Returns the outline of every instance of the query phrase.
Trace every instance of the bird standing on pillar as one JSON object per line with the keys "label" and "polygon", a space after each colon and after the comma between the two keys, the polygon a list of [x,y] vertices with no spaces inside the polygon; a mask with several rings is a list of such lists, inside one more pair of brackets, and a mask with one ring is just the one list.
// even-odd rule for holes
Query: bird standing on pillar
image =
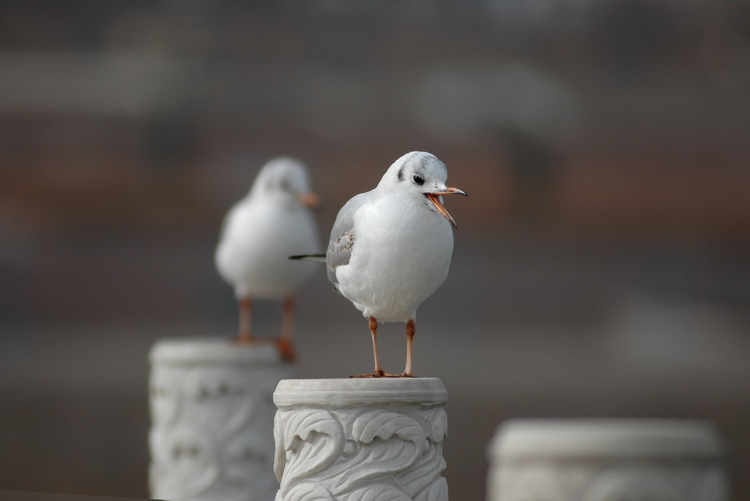
{"label": "bird standing on pillar", "polygon": [[292,337],[295,304],[294,292],[316,272],[317,264],[308,262],[291,262],[285,258],[291,254],[316,251],[321,248],[316,224],[310,209],[317,206],[319,200],[310,190],[309,177],[303,164],[294,159],[282,157],[269,161],[258,174],[248,195],[235,205],[226,216],[214,258],[219,274],[233,287],[240,306],[239,343],[248,344],[259,341],[251,332],[252,299],[284,299],[284,313],[278,347],[284,357],[291,360],[295,358]]}
{"label": "bird standing on pillar", "polygon": [[347,202],[339,212],[332,230],[326,256],[328,278],[342,295],[351,301],[369,320],[375,360],[374,373],[356,377],[369,377],[398,376],[385,373],[379,363],[377,347],[377,322],[406,322],[407,348],[406,367],[401,376],[412,377],[412,341],[414,336],[417,307],[437,289],[447,277],[453,248],[452,227],[456,228],[455,222],[443,205],[441,196],[455,194],[467,195],[463,190],[446,186],[447,167],[431,153],[411,152],[401,157],[390,167],[374,190],[357,195]]}

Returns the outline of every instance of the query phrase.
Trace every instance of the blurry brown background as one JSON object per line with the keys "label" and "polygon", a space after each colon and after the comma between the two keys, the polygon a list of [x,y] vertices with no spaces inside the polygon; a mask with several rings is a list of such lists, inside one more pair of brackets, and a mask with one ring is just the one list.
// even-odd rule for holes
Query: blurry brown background
{"label": "blurry brown background", "polygon": [[[619,0],[315,1],[3,1],[0,5],[0,489],[147,497],[148,349],[161,336],[234,335],[237,309],[231,291],[213,270],[213,251],[224,212],[247,191],[256,172],[272,156],[291,153],[307,163],[324,206],[317,218],[325,238],[340,206],[354,194],[373,188],[392,161],[410,150],[431,151],[449,166],[449,184],[465,189],[471,197],[446,201],[459,225],[451,272],[444,286],[420,307],[415,348],[415,374],[441,377],[449,391],[449,437],[444,448],[452,500],[483,500],[486,442],[503,418],[536,416],[649,416],[711,419],[719,424],[726,438],[734,499],[750,499],[750,9],[745,3]],[[298,295],[299,377],[342,377],[369,370],[372,356],[366,322],[347,300],[335,295],[322,270]],[[387,370],[401,370],[405,349],[402,324],[383,327],[382,360]],[[271,336],[279,329],[280,305],[261,302],[256,309],[257,332]]]}

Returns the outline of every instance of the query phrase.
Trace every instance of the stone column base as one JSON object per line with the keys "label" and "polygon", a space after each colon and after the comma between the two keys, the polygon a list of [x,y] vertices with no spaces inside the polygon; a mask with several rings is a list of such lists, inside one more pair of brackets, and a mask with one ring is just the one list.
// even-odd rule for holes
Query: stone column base
{"label": "stone column base", "polygon": [[491,501],[520,501],[545,500],[574,501],[727,501],[729,497],[726,476],[722,465],[723,444],[713,426],[708,422],[664,419],[520,419],[508,421],[499,427],[489,449],[490,468],[487,499]]}
{"label": "stone column base", "polygon": [[274,402],[278,408],[274,428],[276,448],[274,468],[281,485],[276,501],[330,500],[345,501],[448,501],[447,482],[441,474],[446,465],[442,455],[442,444],[447,432],[447,416],[443,408],[447,400],[447,393],[441,381],[435,378],[286,380],[280,382],[274,394]]}
{"label": "stone column base", "polygon": [[152,421],[149,442],[152,460],[150,470],[151,497],[173,501],[271,501],[279,487],[273,473],[273,420],[275,409],[271,396],[279,380],[292,376],[292,367],[281,360],[277,349],[272,345],[241,346],[226,338],[201,338],[197,339],[167,339],[159,341],[152,349],[150,357],[152,368],[150,386],[150,398]]}

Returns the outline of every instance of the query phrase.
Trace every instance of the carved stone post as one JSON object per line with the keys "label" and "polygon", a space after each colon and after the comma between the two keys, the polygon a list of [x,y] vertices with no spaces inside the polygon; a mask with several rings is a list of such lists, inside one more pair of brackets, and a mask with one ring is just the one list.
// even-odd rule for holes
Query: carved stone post
{"label": "carved stone post", "polygon": [[441,474],[446,465],[442,455],[442,443],[447,433],[447,416],[443,408],[447,400],[447,393],[441,381],[435,378],[285,380],[280,382],[274,394],[274,402],[278,408],[274,428],[276,448],[274,468],[281,485],[275,501],[334,501],[448,501],[447,482]]}
{"label": "carved stone post", "polygon": [[150,385],[152,424],[149,440],[152,461],[150,469],[150,488],[152,497],[174,501],[272,501],[279,484],[273,476],[273,420],[275,408],[272,402],[273,391],[280,380],[291,376],[291,366],[281,361],[274,346],[238,346],[228,339],[217,338],[160,340],[152,349],[150,357],[152,368]]}
{"label": "carved stone post", "polygon": [[655,419],[531,419],[508,421],[499,427],[489,449],[490,465],[487,500],[492,501],[521,501],[544,500],[569,501],[726,501],[729,497],[726,477],[723,466],[723,444],[711,423],[698,421]]}

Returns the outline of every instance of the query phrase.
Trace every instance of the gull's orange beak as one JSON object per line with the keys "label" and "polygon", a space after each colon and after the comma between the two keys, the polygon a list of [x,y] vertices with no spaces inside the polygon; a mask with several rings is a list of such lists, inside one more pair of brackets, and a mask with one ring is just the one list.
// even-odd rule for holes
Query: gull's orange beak
{"label": "gull's orange beak", "polygon": [[441,196],[444,195],[460,194],[465,196],[469,196],[463,190],[452,187],[448,187],[443,191],[431,193],[425,193],[425,195],[434,205],[437,211],[451,224],[454,229],[457,229],[457,225],[455,221],[443,205],[441,200]]}
{"label": "gull's orange beak", "polygon": [[309,192],[298,196],[299,202],[313,210],[317,209],[320,205],[320,199],[315,193]]}

